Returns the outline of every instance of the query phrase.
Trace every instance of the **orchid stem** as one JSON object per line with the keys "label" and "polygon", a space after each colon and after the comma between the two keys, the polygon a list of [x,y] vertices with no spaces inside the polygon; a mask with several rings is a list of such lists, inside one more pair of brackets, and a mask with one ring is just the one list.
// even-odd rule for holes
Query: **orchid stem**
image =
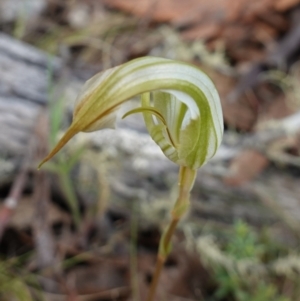
{"label": "orchid stem", "polygon": [[179,173],[179,184],[178,182],[179,191],[178,198],[175,204],[171,213],[172,217],[170,222],[168,226],[160,239],[159,250],[156,265],[148,295],[147,301],[153,301],[156,291],[162,269],[167,258],[171,250],[171,239],[175,231],[176,227],[182,216],[186,213],[189,208],[190,204],[190,192],[194,184],[197,172],[196,170],[181,166]]}

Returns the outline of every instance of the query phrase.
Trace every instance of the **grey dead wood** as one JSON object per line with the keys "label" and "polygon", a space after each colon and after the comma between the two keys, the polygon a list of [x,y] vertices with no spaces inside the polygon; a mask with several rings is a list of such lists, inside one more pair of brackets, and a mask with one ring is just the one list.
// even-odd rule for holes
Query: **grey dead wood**
{"label": "grey dead wood", "polygon": [[4,184],[11,181],[21,157],[24,155],[25,147],[33,129],[38,114],[42,106],[46,104],[48,100],[49,79],[49,72],[53,73],[54,78],[59,75],[62,65],[60,59],[54,58],[47,54],[31,46],[10,37],[4,34],[0,34],[0,135],[0,184]]}

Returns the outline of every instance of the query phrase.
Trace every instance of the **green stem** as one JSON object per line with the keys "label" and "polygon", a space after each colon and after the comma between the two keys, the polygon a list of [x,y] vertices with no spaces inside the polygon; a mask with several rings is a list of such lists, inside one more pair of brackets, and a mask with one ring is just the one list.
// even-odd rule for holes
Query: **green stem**
{"label": "green stem", "polygon": [[73,219],[76,227],[78,230],[80,223],[80,215],[79,208],[76,196],[70,180],[69,177],[68,173],[64,172],[66,171],[61,171],[59,174],[60,179],[65,196],[72,214]]}
{"label": "green stem", "polygon": [[190,168],[181,166],[179,173],[179,182],[178,184],[179,188],[179,192],[177,200],[173,208],[172,213],[172,218],[166,230],[162,236],[160,242],[159,250],[155,270],[151,284],[147,299],[147,301],[151,301],[154,299],[160,275],[164,264],[171,250],[171,239],[175,231],[177,225],[181,218],[186,212],[189,208],[190,202],[190,192],[193,186],[196,177],[197,171]]}

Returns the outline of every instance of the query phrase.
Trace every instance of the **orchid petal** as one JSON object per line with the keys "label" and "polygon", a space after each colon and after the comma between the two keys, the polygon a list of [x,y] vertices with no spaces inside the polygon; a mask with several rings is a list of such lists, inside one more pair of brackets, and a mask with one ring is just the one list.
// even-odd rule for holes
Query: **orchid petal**
{"label": "orchid petal", "polygon": [[[122,103],[137,95],[142,95],[142,101],[141,110],[136,110],[143,112],[144,119],[148,130],[152,138],[161,148],[167,157],[176,163],[195,169],[201,166],[214,155],[221,142],[223,131],[223,116],[219,96],[211,80],[199,69],[188,64],[167,59],[151,57],[144,57],[129,62],[96,75],[87,81],[77,99],[73,117],[73,122],[59,143],[45,159],[42,163],[48,160],[76,134],[81,131],[86,132],[112,127],[115,120],[115,113]],[[155,117],[155,115],[164,117],[164,119]],[[153,108],[152,114],[149,110],[149,107]]]}

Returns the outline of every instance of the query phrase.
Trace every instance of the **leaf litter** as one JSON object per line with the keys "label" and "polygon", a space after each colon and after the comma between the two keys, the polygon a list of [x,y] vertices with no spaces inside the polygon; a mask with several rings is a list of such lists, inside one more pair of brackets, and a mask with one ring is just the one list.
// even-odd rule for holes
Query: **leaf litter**
{"label": "leaf litter", "polygon": [[[268,80],[272,71],[280,68],[284,73],[297,61],[298,29],[297,15],[299,0],[228,1],[152,1],[148,0],[72,1],[51,1],[47,2],[43,12],[38,11],[30,20],[25,21],[16,14],[15,19],[1,19],[1,29],[53,54],[58,54],[70,64],[75,75],[80,74],[80,79],[85,79],[95,72],[148,53],[190,61],[207,71],[216,84],[221,95],[226,127],[240,136],[259,134],[275,120],[280,120],[298,111],[299,106],[291,106],[286,91],[279,82],[275,83]],[[100,186],[99,204],[105,204],[99,209],[93,200],[97,195],[87,195],[83,187],[78,186],[82,228],[76,229],[62,189],[57,182],[51,194],[45,187],[38,192],[38,187],[43,187],[43,175],[39,175],[29,167],[25,193],[21,197],[14,215],[6,226],[1,243],[1,255],[5,258],[19,258],[23,253],[29,256],[22,264],[27,274],[19,285],[24,288],[24,294],[28,299],[27,286],[34,294],[42,288],[46,300],[129,300],[136,296],[143,300],[151,277],[161,227],[164,223],[163,217],[169,198],[167,191],[172,190],[170,176],[163,173],[149,175],[145,184],[135,169],[120,161],[130,160],[124,151],[119,162],[112,163],[116,158],[111,154],[102,153],[100,169],[92,172],[95,182],[92,186]],[[159,298],[180,299],[177,295],[192,300],[202,300],[213,295],[218,285],[209,269],[197,255],[183,247],[188,236],[183,237],[181,228],[174,241],[173,253],[164,270],[159,290]],[[295,170],[299,153],[299,139],[277,140],[259,149],[244,148],[238,155],[227,162],[227,172],[223,179],[224,185],[244,186],[269,173],[273,163],[285,162]],[[141,214],[137,218],[130,213],[131,205],[115,205],[125,197],[137,206],[136,200],[151,197],[142,189],[154,191],[158,206],[152,198],[152,208],[140,206]],[[138,219],[136,248],[137,254],[136,274],[132,275],[132,262],[128,259],[132,233],[131,225],[134,218]],[[215,227],[223,219],[222,227],[227,224],[224,212],[210,211],[204,206],[193,215],[201,214],[210,230],[210,221],[216,219]],[[283,286],[278,288],[292,298],[297,285],[291,281],[290,290]],[[131,172],[132,178],[124,182],[124,166]],[[48,200],[48,209],[40,207],[36,199]],[[108,184],[111,177],[119,178],[120,186]],[[132,292],[133,277],[137,278],[137,292]],[[151,221],[146,214],[161,216],[160,220]],[[205,191],[194,198],[205,199],[209,192]],[[31,279],[32,272],[36,275],[38,285],[33,285]],[[7,270],[14,276],[15,265],[8,265]],[[207,187],[213,186],[213,179],[206,177]],[[286,225],[280,230],[293,236]],[[197,222],[189,224],[186,220],[188,227],[197,229]],[[288,36],[297,44],[289,47]],[[293,88],[288,90],[289,98],[294,95]],[[115,199],[112,205],[107,205],[107,199]],[[209,233],[202,224],[200,230]],[[206,248],[211,248],[212,244],[207,243]],[[236,212],[242,209],[235,207]]]}

